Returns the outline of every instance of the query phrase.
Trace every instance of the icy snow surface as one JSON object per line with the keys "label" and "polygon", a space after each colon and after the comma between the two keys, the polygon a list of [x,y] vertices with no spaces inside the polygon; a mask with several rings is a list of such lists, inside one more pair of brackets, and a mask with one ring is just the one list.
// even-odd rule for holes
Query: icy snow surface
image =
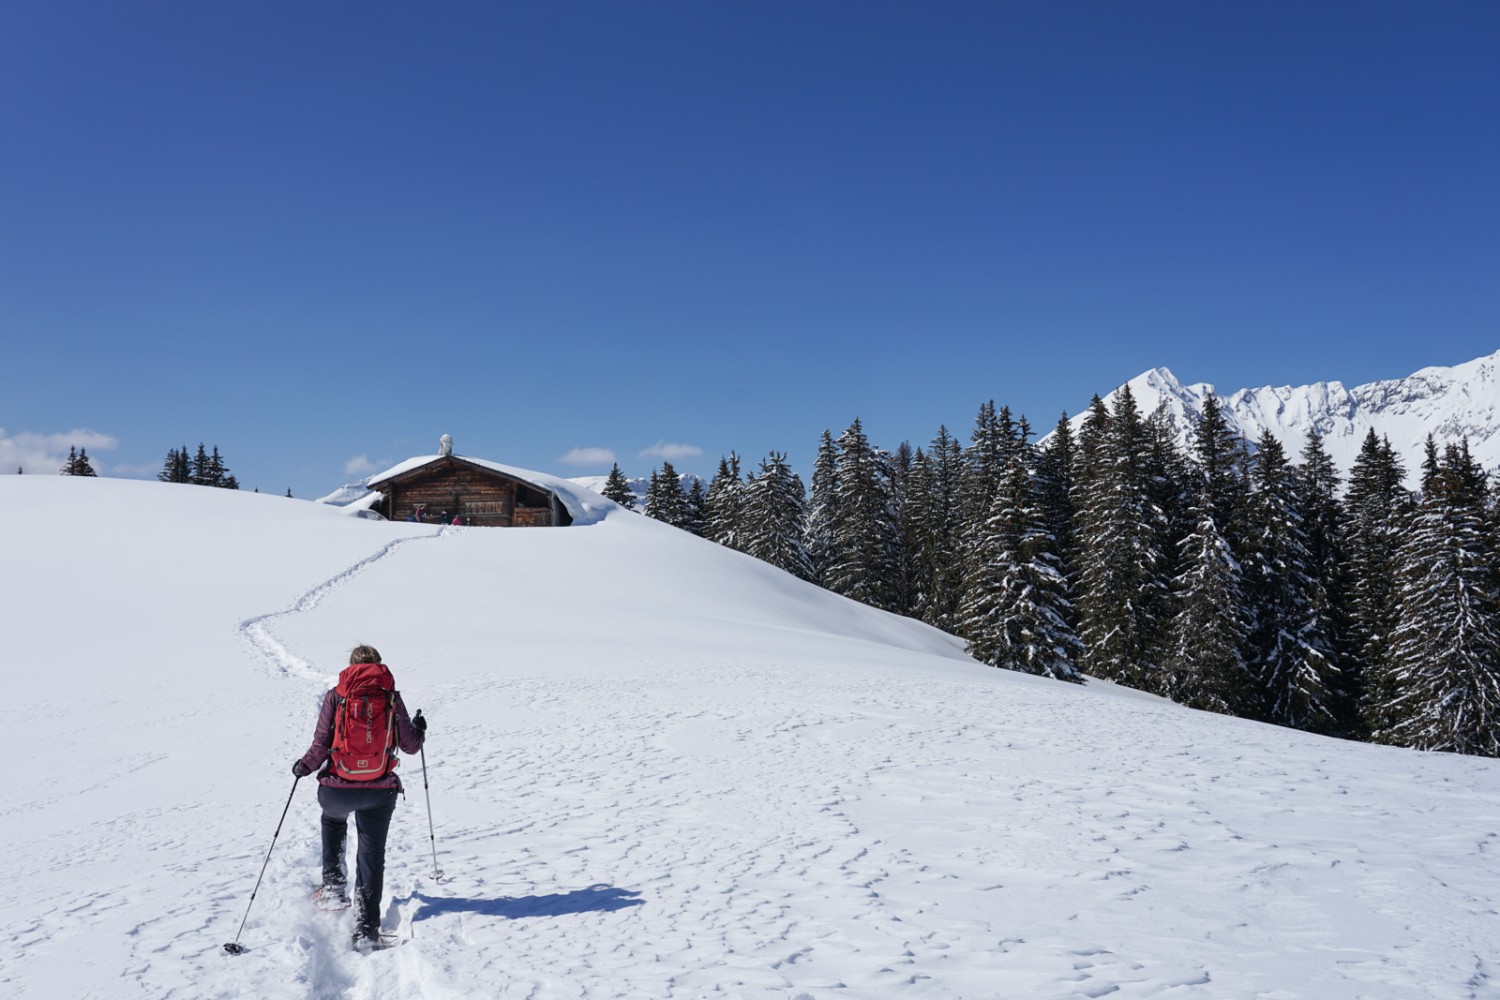
{"label": "icy snow surface", "polygon": [[[0,995],[11,998],[871,997],[1464,998],[1500,995],[1500,763],[1335,742],[1191,711],[1096,682],[1083,689],[978,667],[944,634],[850,603],[573,488],[591,523],[564,529],[445,529],[353,519],[326,505],[197,487],[101,479],[0,476],[0,622],[11,755],[3,825],[9,872],[0,902]],[[306,896],[318,873],[318,813],[310,781],[294,786],[288,766],[307,746],[320,693],[357,642],[375,643],[395,671],[408,703],[432,718],[427,757],[442,883],[435,882],[419,760],[404,761],[407,792],[391,829],[384,926],[408,942],[367,957],[346,950],[349,915],[314,911]],[[288,795],[291,805],[234,958],[227,955]]]}

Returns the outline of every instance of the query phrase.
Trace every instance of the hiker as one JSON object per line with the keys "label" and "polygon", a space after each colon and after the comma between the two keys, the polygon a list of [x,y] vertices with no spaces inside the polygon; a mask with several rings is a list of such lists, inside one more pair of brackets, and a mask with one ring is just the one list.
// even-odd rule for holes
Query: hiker
{"label": "hiker", "polygon": [[322,808],[322,886],[314,896],[323,908],[342,908],[349,905],[343,858],[350,813],[355,817],[358,835],[354,905],[356,918],[354,945],[378,945],[383,885],[384,857],[388,829],[402,785],[396,773],[396,747],[410,755],[421,751],[427,726],[425,717],[410,718],[391,674],[374,647],[359,644],[350,652],[349,667],[340,673],[338,684],[324,695],[310,749],[291,766],[298,779],[317,772],[319,785],[318,800]]}

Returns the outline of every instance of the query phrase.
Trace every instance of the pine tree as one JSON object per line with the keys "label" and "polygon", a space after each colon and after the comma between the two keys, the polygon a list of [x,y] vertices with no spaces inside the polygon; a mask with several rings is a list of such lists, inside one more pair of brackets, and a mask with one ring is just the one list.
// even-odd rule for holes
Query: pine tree
{"label": "pine tree", "polygon": [[806,503],[804,487],[800,477],[788,466],[785,453],[772,452],[760,465],[760,472],[751,476],[744,489],[742,517],[744,551],[803,580],[813,581],[813,566],[804,540]]}
{"label": "pine tree", "polygon": [[[1184,541],[1195,530],[1197,519],[1194,509],[1194,481],[1187,461],[1176,445],[1177,431],[1175,420],[1163,402],[1143,424],[1142,475],[1146,509],[1150,513],[1148,543],[1157,560],[1149,583],[1142,595],[1142,615],[1149,624],[1147,635],[1147,658],[1154,663],[1161,663],[1166,653],[1170,624],[1174,611],[1172,595],[1173,582],[1184,571]],[[1158,678],[1157,691],[1167,680]]]}
{"label": "pine tree", "polygon": [[1122,389],[1112,415],[1097,398],[1080,445],[1079,565],[1078,621],[1084,652],[1082,661],[1086,673],[1145,690],[1163,691],[1167,682],[1152,654],[1160,649],[1168,620],[1164,610],[1169,581],[1161,575],[1166,560],[1159,548],[1163,535],[1162,514],[1151,504],[1144,452],[1144,428],[1128,385]]}
{"label": "pine tree", "polygon": [[1304,526],[1300,516],[1292,473],[1279,440],[1267,431],[1257,441],[1245,518],[1246,530],[1242,568],[1251,612],[1247,659],[1260,687],[1261,717],[1276,724],[1322,732],[1333,732],[1338,726],[1336,695],[1339,682],[1328,600],[1312,571]]}
{"label": "pine tree", "polygon": [[1239,565],[1215,519],[1209,497],[1204,490],[1195,509],[1198,517],[1194,531],[1183,542],[1183,570],[1175,582],[1176,612],[1170,627],[1165,664],[1169,679],[1168,696],[1187,706],[1230,715],[1247,715],[1254,704],[1256,685],[1242,654],[1249,631]]}
{"label": "pine tree", "polygon": [[813,468],[810,500],[806,522],[806,544],[818,582],[823,586],[832,589],[829,582],[829,573],[836,554],[836,541],[841,531],[842,517],[838,501],[838,452],[829,430],[825,429],[822,433]]}
{"label": "pine tree", "polygon": [[1410,492],[1404,487],[1405,471],[1389,440],[1381,440],[1370,430],[1350,471],[1349,487],[1342,503],[1347,517],[1343,540],[1343,574],[1348,581],[1342,616],[1344,623],[1344,664],[1349,675],[1343,687],[1358,698],[1360,734],[1367,735],[1388,731],[1395,722],[1388,712],[1396,697],[1396,679],[1389,653],[1390,634],[1397,612],[1397,557],[1413,507]]}
{"label": "pine tree", "polygon": [[1039,450],[1037,458],[1038,501],[1045,521],[1054,538],[1060,568],[1072,589],[1076,584],[1076,555],[1073,469],[1076,456],[1076,446],[1068,415],[1063,413],[1045,446]]}
{"label": "pine tree", "polygon": [[896,599],[896,589],[892,584],[896,571],[896,524],[888,492],[888,475],[884,463],[864,433],[857,418],[837,441],[835,501],[838,515],[823,582],[830,590],[875,607],[893,611]]}
{"label": "pine tree", "polygon": [[175,483],[186,483],[190,481],[191,473],[186,447],[180,449],[170,449],[162,470],[157,477],[159,481]]}
{"label": "pine tree", "polygon": [[1449,448],[1434,468],[1424,468],[1424,490],[1400,557],[1399,613],[1390,640],[1389,658],[1396,689],[1395,699],[1381,714],[1393,723],[1375,738],[1421,749],[1500,757],[1500,582],[1497,578],[1495,551],[1486,526],[1484,477],[1473,463],[1466,446]]}
{"label": "pine tree", "polygon": [[683,519],[679,527],[698,537],[703,537],[706,531],[707,515],[706,498],[701,478],[694,475],[691,487],[687,490],[683,507]]}
{"label": "pine tree", "polygon": [[910,616],[925,620],[930,612],[938,567],[937,543],[938,527],[940,522],[931,464],[923,450],[919,447],[913,456],[905,483],[905,500],[901,513],[901,531],[906,553],[907,591]]}
{"label": "pine tree", "polygon": [[1232,715],[1254,715],[1257,688],[1245,659],[1250,614],[1229,525],[1237,524],[1245,488],[1238,466],[1239,443],[1212,394],[1205,398],[1202,417],[1194,427],[1186,478],[1193,529],[1179,544],[1180,569],[1173,583],[1173,612],[1164,659],[1169,680],[1167,695],[1191,707]]}
{"label": "pine tree", "polygon": [[86,454],[86,449],[79,449],[70,446],[70,455],[65,464],[60,471],[61,475],[75,476],[96,477],[97,474]]}
{"label": "pine tree", "polygon": [[1006,474],[992,500],[988,517],[980,530],[960,607],[960,617],[969,653],[980,661],[999,667],[1081,683],[1075,663],[1081,647],[1067,619],[1066,584],[1053,549],[1055,540],[1047,527],[1037,499],[1037,488],[1022,451],[1011,455]]}
{"label": "pine tree", "polygon": [[680,528],[689,522],[688,497],[682,485],[681,478],[669,461],[663,461],[661,469],[652,473],[647,499],[646,516]]}
{"label": "pine tree", "polygon": [[912,558],[914,540],[911,536],[911,527],[906,511],[914,453],[909,443],[903,441],[893,453],[879,453],[886,492],[890,503],[892,519],[892,568],[890,610],[905,616],[912,616],[917,586]]}
{"label": "pine tree", "polygon": [[1191,450],[1195,469],[1198,518],[1205,514],[1212,518],[1221,531],[1237,520],[1244,496],[1245,484],[1239,472],[1238,458],[1241,453],[1241,440],[1229,424],[1215,396],[1211,393],[1205,397],[1201,418],[1193,429]]}
{"label": "pine tree", "polygon": [[213,485],[213,471],[210,458],[204,445],[201,441],[196,453],[191,460],[191,471],[189,482],[195,485]]}
{"label": "pine tree", "polygon": [[732,452],[726,457],[722,457],[717,471],[709,487],[706,499],[706,528],[705,537],[727,547],[743,551],[744,545],[741,535],[742,510],[744,495],[740,459],[736,453]]}
{"label": "pine tree", "polygon": [[1105,468],[1104,449],[1112,421],[1110,411],[1102,399],[1095,393],[1081,428],[1074,453],[1074,463],[1073,467],[1074,511],[1080,516],[1085,503],[1085,497],[1102,477]]}
{"label": "pine tree", "polygon": [[1323,436],[1313,429],[1308,432],[1294,477],[1297,511],[1304,528],[1308,557],[1308,572],[1319,586],[1312,593],[1325,604],[1315,609],[1318,619],[1326,623],[1338,669],[1333,696],[1338,735],[1352,735],[1358,732],[1359,677],[1348,670],[1348,647],[1345,641],[1347,583],[1343,550],[1344,512],[1338,500],[1339,473],[1323,445]]}
{"label": "pine tree", "polygon": [[209,461],[209,485],[221,488],[232,489],[239,489],[237,480],[230,472],[221,457],[216,446],[214,446]]}
{"label": "pine tree", "polygon": [[959,503],[965,521],[969,529],[964,540],[966,545],[977,544],[978,527],[986,522],[994,495],[999,488],[1011,458],[1020,446],[1017,430],[1008,407],[997,410],[992,400],[981,405],[971,436],[971,444],[963,453],[963,467],[959,484]]}
{"label": "pine tree", "polygon": [[629,510],[635,510],[635,497],[627,479],[623,475],[616,461],[613,465],[602,490],[602,495]]}
{"label": "pine tree", "polygon": [[958,630],[958,606],[963,588],[963,569],[960,558],[963,520],[959,507],[960,483],[963,473],[963,449],[942,425],[925,454],[918,450],[908,482],[905,517],[910,546],[911,614],[930,624],[955,634]]}

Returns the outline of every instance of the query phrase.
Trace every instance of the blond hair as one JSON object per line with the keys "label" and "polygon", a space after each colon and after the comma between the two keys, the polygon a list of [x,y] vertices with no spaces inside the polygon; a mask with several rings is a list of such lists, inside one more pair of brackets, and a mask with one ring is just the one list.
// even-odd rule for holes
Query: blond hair
{"label": "blond hair", "polygon": [[355,647],[350,654],[349,665],[364,664],[377,664],[382,662],[380,654],[373,646],[361,644]]}

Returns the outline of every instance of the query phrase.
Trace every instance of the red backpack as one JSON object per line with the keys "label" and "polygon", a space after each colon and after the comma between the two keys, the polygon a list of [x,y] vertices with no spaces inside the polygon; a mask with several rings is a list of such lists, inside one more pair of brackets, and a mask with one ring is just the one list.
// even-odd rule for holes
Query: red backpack
{"label": "red backpack", "polygon": [[331,772],[347,781],[370,781],[383,777],[397,766],[395,739],[395,706],[396,694],[393,675],[384,664],[353,664],[341,672],[335,692],[337,698],[331,754]]}

